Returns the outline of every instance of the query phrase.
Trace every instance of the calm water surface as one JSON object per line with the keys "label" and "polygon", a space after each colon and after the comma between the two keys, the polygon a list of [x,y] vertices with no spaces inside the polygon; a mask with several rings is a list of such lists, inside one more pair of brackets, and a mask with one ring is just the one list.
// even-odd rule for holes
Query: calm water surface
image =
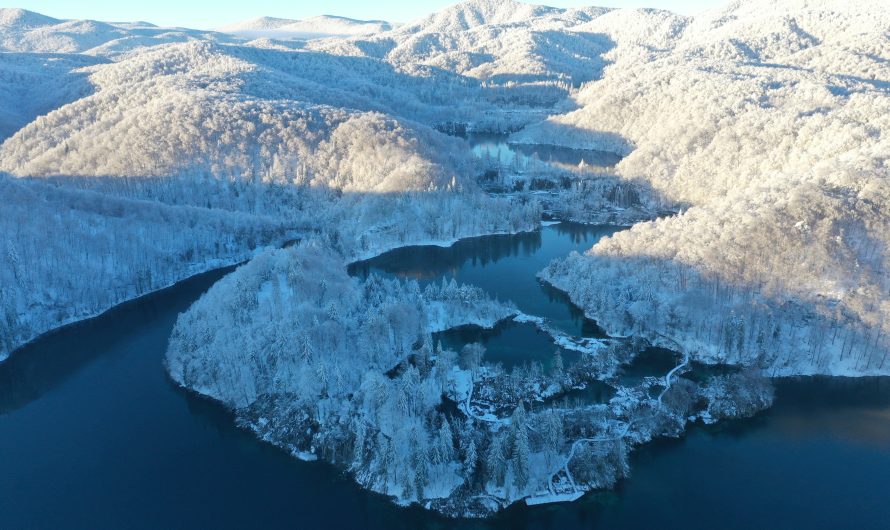
{"label": "calm water surface", "polygon": [[481,287],[493,297],[514,302],[522,312],[547,318],[553,325],[574,336],[605,336],[595,323],[584,318],[582,312],[570,304],[564,294],[540,283],[535,275],[554,259],[568,255],[572,251],[585,252],[603,237],[611,235],[622,229],[614,226],[589,226],[571,223],[560,223],[532,233],[487,236],[462,240],[449,247],[424,246],[420,247],[403,247],[370,260],[354,264],[349,268],[352,274],[364,276],[372,272],[389,277],[415,278],[422,286],[432,282],[441,282],[443,278]]}
{"label": "calm water surface", "polygon": [[[577,503],[533,508],[518,505],[489,521],[449,521],[415,508],[405,510],[363,490],[325,464],[299,462],[234,427],[232,416],[221,407],[180,390],[168,381],[161,363],[175,317],[222,275],[210,273],[117,309],[104,316],[41,339],[0,365],[0,528],[334,528],[412,529],[417,528],[501,529],[656,528],[885,528],[890,518],[890,379],[806,379],[780,382],[776,407],[756,418],[709,428],[694,427],[684,439],[661,441],[639,450],[632,458],[632,476],[615,491],[589,495]],[[436,266],[420,266],[427,258],[420,252],[407,270],[426,281],[438,281],[443,274],[476,284],[534,314],[547,316],[569,330],[584,330],[583,319],[539,286],[533,276],[551,257],[589,246],[609,229],[547,228],[539,234],[460,244]]]}

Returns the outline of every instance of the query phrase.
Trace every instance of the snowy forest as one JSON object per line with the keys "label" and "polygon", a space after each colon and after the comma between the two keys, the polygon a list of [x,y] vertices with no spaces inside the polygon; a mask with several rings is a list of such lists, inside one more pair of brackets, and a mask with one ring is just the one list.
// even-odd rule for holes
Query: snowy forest
{"label": "snowy forest", "polygon": [[[520,365],[509,370],[485,360],[485,346],[473,342],[456,351],[441,348],[432,333],[466,325],[488,328],[520,314],[514,306],[490,299],[482,290],[453,282],[419,288],[417,281],[386,280],[373,274],[363,281],[347,275],[341,256],[321,242],[309,241],[288,249],[263,254],[219,282],[176,322],[167,357],[167,368],[175,382],[226,404],[236,412],[239,423],[302,459],[325,459],[350,472],[360,484],[405,504],[417,502],[450,516],[485,516],[523,497],[543,502],[574,499],[589,489],[610,487],[628,472],[628,452],[634,446],[664,435],[678,435],[689,421],[743,417],[769,406],[773,398],[770,380],[752,371],[726,373],[701,383],[673,377],[687,368],[687,358],[661,380],[651,378],[634,387],[615,383],[616,371],[636,355],[640,345],[622,340],[588,346],[581,360],[568,365],[560,359],[546,372],[540,364]],[[601,379],[614,382],[617,394],[606,404],[558,399]],[[649,389],[662,388],[654,399]]]}
{"label": "snowy forest", "polygon": [[[752,416],[773,404],[772,378],[803,375],[890,376],[890,139],[890,5],[882,0],[739,0],[691,17],[655,9],[555,8],[505,0],[468,0],[404,25],[323,16],[301,21],[264,17],[212,31],[57,18],[19,9],[0,9],[0,361],[46,333],[211,269],[241,264],[178,317],[164,365],[173,382],[234,410],[238,424],[300,459],[329,461],[369,490],[454,517],[484,517],[523,499],[529,504],[574,500],[589,490],[610,488],[630,472],[629,452],[659,436],[680,436],[689,424]],[[564,253],[536,273],[540,283],[558,291],[606,336],[578,337],[464,282],[349,276],[349,265],[404,246],[452,244],[462,238],[539,231],[543,219],[622,227],[584,252]],[[494,329],[509,322],[531,323],[573,358],[507,367],[489,360],[481,342],[443,347],[440,334],[457,328]],[[676,355],[669,370],[628,383],[621,372],[656,346]],[[573,398],[598,384],[608,388],[609,398],[594,402]]]}

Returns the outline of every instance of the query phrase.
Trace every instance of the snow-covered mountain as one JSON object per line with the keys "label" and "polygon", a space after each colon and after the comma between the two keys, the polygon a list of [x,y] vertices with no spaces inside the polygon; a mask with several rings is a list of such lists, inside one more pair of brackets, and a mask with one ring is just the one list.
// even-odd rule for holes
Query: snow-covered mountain
{"label": "snow-covered mountain", "polygon": [[238,22],[218,28],[220,32],[239,34],[243,32],[256,31],[270,31],[286,25],[295,23],[300,21],[294,19],[290,19],[273,17],[260,17],[252,19]]}
{"label": "snow-covered mountain", "polygon": [[[407,502],[436,500],[436,509],[490,511],[535,491],[527,476],[504,489],[506,469],[526,469],[523,431],[464,437],[463,458],[477,438],[502,465],[481,483],[491,506],[449,497],[448,485],[475,484],[477,454],[467,462],[455,460],[448,424],[437,413],[443,390],[457,398],[473,388],[447,358],[422,374],[407,369],[395,379],[382,375],[430,330],[422,327],[424,297],[412,285],[361,284],[342,273],[347,261],[396,246],[535,227],[545,203],[562,202],[573,219],[597,219],[590,207],[636,208],[650,219],[546,267],[540,274],[609,331],[682,350],[690,361],[739,365],[752,369],[740,378],[763,396],[758,376],[802,374],[889,375],[890,360],[890,6],[879,0],[756,0],[735,2],[692,18],[651,9],[559,9],[503,0],[469,0],[399,28],[329,17],[298,21],[264,18],[210,32],[127,23],[59,20],[20,10],[0,10],[0,15],[0,160],[0,190],[14,201],[0,201],[0,252],[12,266],[0,268],[0,355],[49,329],[211,266],[246,258],[258,248],[296,235],[314,240],[296,249],[264,255],[206,296],[180,323],[168,360],[175,380],[236,407],[244,419],[270,418],[280,434],[292,432],[294,418],[311,418],[323,438],[359,456],[347,467],[362,484]],[[504,176],[474,160],[465,142],[437,131],[511,131],[511,142],[611,151],[624,157],[606,176],[536,164],[506,185],[484,187]],[[363,332],[399,320],[415,322],[372,348],[375,374],[363,379],[361,366],[340,375],[325,351],[349,352],[364,345]],[[426,452],[398,469],[400,482],[385,476],[388,443],[401,448],[436,446],[435,467],[425,465]],[[590,488],[612,483],[626,468],[624,438],[610,437],[608,481],[591,478]],[[681,410],[657,426],[634,434],[638,443],[688,417]],[[362,296],[393,317],[389,323],[360,308]],[[422,491],[429,468],[442,475],[439,489]],[[471,291],[443,286],[440,294],[480,301]],[[534,178],[560,191],[530,192],[522,183]],[[410,432],[371,418],[378,413],[413,426]],[[285,299],[304,296],[326,307],[292,306]],[[628,410],[595,424],[607,434]],[[294,398],[304,382],[313,392],[309,406]],[[554,419],[538,415],[529,420],[543,433]],[[294,43],[283,38],[343,35]],[[331,283],[317,283],[321,265]],[[566,453],[566,440],[556,437],[553,444]],[[415,396],[415,406],[407,405],[398,396]],[[271,378],[268,366],[285,367]]]}
{"label": "snow-covered mountain", "polygon": [[[425,66],[402,71],[378,60],[220,42],[219,34],[198,35],[186,30],[184,42],[165,43],[153,28],[147,28],[145,40],[117,38],[97,47],[80,42],[83,53],[71,53],[68,41],[41,40],[44,46],[60,45],[52,57],[34,51],[5,54],[0,87],[8,92],[2,124],[11,136],[0,147],[0,170],[16,176],[49,178],[57,184],[129,200],[160,202],[179,208],[222,210],[251,219],[273,217],[284,221],[275,229],[284,232],[335,228],[347,254],[358,255],[409,240],[432,240],[533,226],[538,209],[534,204],[511,208],[509,201],[487,199],[474,187],[472,157],[459,140],[437,133],[428,126],[447,118],[467,118],[495,106],[480,93],[478,84]],[[82,287],[49,279],[43,288],[3,277],[10,290],[3,299],[11,316],[3,323],[7,350],[58,324],[122,300],[115,289],[95,292],[86,308],[78,301]],[[154,278],[175,278],[216,261],[196,252],[193,259],[175,260],[153,274]],[[66,246],[64,260],[90,265],[90,242]],[[18,256],[35,256],[23,231],[21,240],[8,243]],[[417,205],[394,218],[387,203],[408,200]],[[19,49],[34,36],[21,24],[12,46]],[[123,282],[138,266],[122,262],[114,272]],[[455,96],[468,104],[457,115],[447,106]],[[433,220],[446,212],[463,220],[441,224]],[[43,78],[36,96],[22,81]],[[249,246],[267,245],[271,238],[251,237]],[[157,287],[156,282],[142,282],[143,290]],[[65,237],[85,237],[85,233],[73,231]],[[119,53],[103,54],[114,44]],[[22,210],[7,211],[11,220]]]}
{"label": "snow-covered mountain", "polygon": [[249,39],[266,38],[284,40],[306,40],[322,38],[366,36],[391,30],[393,26],[389,22],[379,21],[366,21],[328,15],[322,15],[302,20],[297,20],[269,17],[261,17],[221,27],[217,31]]}
{"label": "snow-covered mountain", "polygon": [[566,32],[571,27],[594,19],[610,11],[604,8],[562,9],[530,5],[510,0],[470,0],[450,7],[415,22],[375,36],[341,41],[326,41],[313,44],[311,48],[335,54],[357,54],[380,58],[397,65],[425,64],[475,78],[502,83],[509,81],[522,83],[560,80],[577,83],[597,78],[604,64],[600,57],[612,44],[601,35]]}
{"label": "snow-covered mountain", "polygon": [[[763,221],[709,249],[801,234],[770,256],[771,286],[781,276],[784,295],[767,298],[805,303],[802,310],[825,311],[827,299],[868,329],[878,313],[861,307],[881,307],[885,255],[867,248],[883,248],[884,199],[877,200],[878,210],[835,204],[838,196],[881,197],[886,164],[887,7],[882,2],[739,2],[692,18],[657,10],[557,9],[501,0],[469,0],[407,25],[375,35],[307,42],[304,49],[226,40],[221,34],[138,24],[62,21],[18,9],[0,10],[0,35],[5,50],[0,86],[6,96],[0,109],[1,133],[17,132],[0,147],[0,169],[19,176],[201,176],[230,180],[295,181],[352,191],[443,189],[472,164],[428,127],[448,120],[521,127],[549,112],[552,117],[514,134],[514,141],[597,147],[629,155],[617,167],[617,176],[631,182],[645,182],[664,205],[691,207],[686,216],[663,220],[616,236],[624,248],[662,261],[692,251],[675,232],[693,230],[699,236],[743,229],[744,223],[726,223],[729,204],[748,206]],[[379,160],[380,168],[341,160],[336,137],[403,138]],[[720,282],[761,282],[746,259],[730,271],[720,255],[685,257],[684,267],[707,268]],[[800,195],[810,211],[766,211],[760,205],[776,196]],[[275,30],[296,22],[266,17],[231,29]],[[867,256],[851,285],[846,256]],[[799,230],[831,215],[826,236]],[[838,246],[834,233],[864,233]],[[784,266],[811,256],[806,272]],[[388,165],[387,159],[416,160],[402,167]]]}
{"label": "snow-covered mountain", "polygon": [[490,25],[527,24],[537,22],[544,18],[559,17],[565,14],[567,10],[512,1],[496,0],[471,0],[454,4],[406,26],[402,29],[404,33],[446,33],[467,31],[481,26]]}
{"label": "snow-covered mountain", "polygon": [[[667,337],[706,358],[717,360],[737,355],[723,339],[736,322],[743,322],[746,330],[741,358],[751,362],[759,356],[777,373],[860,373],[887,370],[878,343],[885,340],[888,284],[887,254],[873,250],[889,245],[888,158],[888,91],[890,44],[886,38],[890,9],[884,2],[847,3],[827,0],[818,2],[739,2],[692,19],[666,49],[651,53],[648,61],[619,44],[603,80],[586,86],[577,96],[582,108],[530,127],[518,134],[522,141],[558,141],[573,146],[613,145],[615,135],[628,141],[627,156],[616,168],[625,178],[646,180],[666,200],[687,205],[686,214],[641,225],[598,244],[591,252],[544,275],[571,294],[590,314],[615,332]],[[826,330],[840,327],[849,340],[824,342]],[[759,337],[783,337],[776,345],[754,346]],[[628,302],[616,309],[607,302],[618,297]],[[730,286],[737,292],[729,295],[716,286]],[[851,355],[854,342],[860,354]]]}
{"label": "snow-covered mountain", "polygon": [[210,32],[180,28],[162,28],[146,23],[109,23],[90,20],[59,20],[22,9],[0,8],[0,50],[5,52],[85,54],[97,56],[112,56],[125,52],[164,43],[198,40],[215,40],[230,41],[231,37]]}
{"label": "snow-covered mountain", "polygon": [[20,28],[31,28],[54,25],[61,23],[60,20],[34,12],[18,8],[2,8],[0,11],[0,27],[9,28],[15,27]]}

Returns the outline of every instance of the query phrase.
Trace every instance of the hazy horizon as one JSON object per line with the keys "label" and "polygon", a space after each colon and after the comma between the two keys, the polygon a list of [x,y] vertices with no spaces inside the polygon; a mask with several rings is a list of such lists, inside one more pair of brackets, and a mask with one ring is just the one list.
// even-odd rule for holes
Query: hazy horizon
{"label": "hazy horizon", "polygon": [[[304,19],[321,15],[329,15],[364,20],[383,20],[396,23],[407,23],[459,2],[448,0],[437,0],[422,2],[398,0],[381,5],[370,4],[356,0],[339,0],[334,2],[311,0],[295,3],[278,0],[257,0],[249,3],[221,5],[207,2],[175,2],[171,0],[159,0],[150,4],[112,4],[95,0],[88,0],[75,3],[62,0],[23,0],[12,6],[60,19],[89,19],[118,22],[145,21],[161,26],[171,26],[210,30],[242,21],[262,17]],[[727,4],[723,1],[701,0],[556,0],[526,3],[565,8],[592,6],[624,8],[653,8],[664,9],[687,15]]]}

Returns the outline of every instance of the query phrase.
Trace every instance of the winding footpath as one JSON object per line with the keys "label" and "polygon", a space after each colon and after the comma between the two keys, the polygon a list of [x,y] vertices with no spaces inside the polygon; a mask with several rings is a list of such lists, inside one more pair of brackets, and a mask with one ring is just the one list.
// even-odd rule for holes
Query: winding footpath
{"label": "winding footpath", "polygon": [[679,371],[683,369],[688,365],[690,361],[690,357],[688,353],[686,353],[681,363],[671,370],[665,377],[665,386],[664,390],[660,393],[657,400],[660,406],[662,405],[663,398],[665,394],[669,391],[673,382],[673,376]]}
{"label": "winding footpath", "polygon": [[469,417],[480,421],[492,423],[505,423],[505,420],[494,417],[481,416],[476,414],[473,410],[471,402],[475,386],[475,381],[471,375],[469,383],[469,389],[467,393],[467,396],[463,403],[465,414]]}
{"label": "winding footpath", "polygon": [[[574,442],[566,459],[559,471],[550,476],[548,487],[552,495],[554,491],[553,478],[561,472],[564,472],[572,488],[573,493],[578,493],[578,488],[573,476],[568,468],[580,444],[616,441],[626,437],[634,423],[643,419],[649,419],[655,416],[655,413],[645,418],[639,418],[623,423],[620,432],[614,435],[579,439]],[[666,374],[664,378],[664,388],[657,398],[659,409],[663,409],[663,399],[666,394],[671,388],[674,380],[674,376],[680,371],[687,367],[690,361],[690,357],[687,352],[680,363]]]}

